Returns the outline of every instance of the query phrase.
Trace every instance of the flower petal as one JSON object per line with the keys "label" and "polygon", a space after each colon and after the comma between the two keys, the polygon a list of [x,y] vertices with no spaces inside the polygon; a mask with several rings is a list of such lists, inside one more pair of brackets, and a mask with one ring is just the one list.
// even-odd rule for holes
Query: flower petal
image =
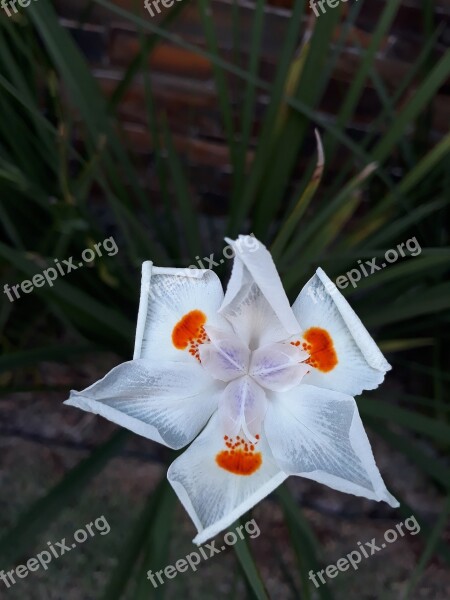
{"label": "flower petal", "polygon": [[229,383],[221,395],[219,402],[219,411],[223,432],[235,437],[242,430],[248,439],[253,442],[255,441],[254,436],[261,432],[261,425],[265,415],[267,406],[267,400],[263,389],[251,378],[246,375]]}
{"label": "flower petal", "polygon": [[226,448],[217,413],[211,419],[207,426],[186,451],[173,462],[168,471],[168,479],[198,530],[198,534],[193,541],[199,545],[228,527],[238,518],[269,494],[285,480],[287,475],[281,471],[274,462],[266,442],[262,437],[254,452],[249,455],[244,454],[239,458],[239,448],[234,449],[234,455]]}
{"label": "flower petal", "polygon": [[279,344],[272,344],[259,348],[253,352],[250,366],[249,373],[259,385],[270,390],[280,392],[286,391],[298,385],[303,378],[312,368],[303,362],[309,356],[306,352],[291,344]]}
{"label": "flower petal", "polygon": [[161,361],[150,365],[147,360],[139,359],[118,365],[102,379],[81,392],[72,391],[70,398],[64,403],[102,416],[113,422],[125,427],[138,434],[176,449],[181,448],[190,442],[204,426],[217,407],[219,387],[196,360],[188,363]]}
{"label": "flower petal", "polygon": [[252,350],[262,345],[283,340],[299,332],[300,328],[290,306],[274,263],[270,254],[262,243],[257,240],[252,236],[239,236],[238,240],[234,241],[225,238],[233,249],[235,256],[232,273],[220,311],[233,326],[236,332],[241,338]]}
{"label": "flower petal", "polygon": [[235,334],[224,333],[211,327],[205,327],[210,343],[203,343],[199,348],[199,354],[202,366],[209,372],[211,376],[224,382],[228,382],[242,376],[247,372],[249,362],[250,352],[247,346],[237,338]]}
{"label": "flower petal", "polygon": [[198,357],[198,347],[205,338],[204,327],[206,323],[226,330],[232,330],[226,320],[217,313],[223,299],[223,291],[219,280],[215,273],[209,270],[164,268],[154,267],[152,263],[147,261],[142,265],[142,275],[141,294],[135,343],[134,358],[145,358],[193,362],[191,355]]}
{"label": "flower petal", "polygon": [[317,481],[337,490],[379,501],[383,500],[395,508],[399,504],[387,490],[376,465],[354,398],[340,393],[304,384],[284,394],[277,394],[269,403],[264,424],[265,432],[274,457],[281,469],[287,473],[301,476]]}
{"label": "flower petal", "polygon": [[303,381],[308,384],[335,390],[351,395],[358,395],[364,390],[375,389],[384,379],[385,373],[391,368],[359,318],[331,280],[326,275],[322,269],[318,269],[316,273],[301,291],[292,308],[303,330],[304,342],[308,343],[313,350],[311,366],[316,365]]}

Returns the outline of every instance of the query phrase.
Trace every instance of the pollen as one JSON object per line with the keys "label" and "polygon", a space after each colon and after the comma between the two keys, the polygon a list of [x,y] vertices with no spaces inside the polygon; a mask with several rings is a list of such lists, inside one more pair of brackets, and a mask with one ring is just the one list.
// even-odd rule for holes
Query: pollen
{"label": "pollen", "polygon": [[303,336],[305,342],[302,343],[302,348],[310,354],[310,358],[305,361],[309,365],[323,372],[328,372],[334,369],[338,362],[337,356],[332,339],[328,332],[322,328],[312,327],[305,332]]}
{"label": "pollen", "polygon": [[[218,453],[216,457],[216,462],[218,466],[236,475],[249,476],[256,472],[262,466],[262,457],[261,453],[255,451],[255,447],[258,443],[258,440],[254,444],[250,444],[238,436],[235,441],[227,436],[223,436],[225,444],[228,449]],[[255,437],[259,440],[259,435]]]}
{"label": "pollen", "polygon": [[183,316],[179,322],[175,326],[172,332],[172,342],[176,349],[183,350],[188,350],[190,354],[200,361],[200,358],[198,349],[200,344],[205,343],[209,339],[205,331],[204,326],[206,322],[206,316],[201,310],[193,310]]}

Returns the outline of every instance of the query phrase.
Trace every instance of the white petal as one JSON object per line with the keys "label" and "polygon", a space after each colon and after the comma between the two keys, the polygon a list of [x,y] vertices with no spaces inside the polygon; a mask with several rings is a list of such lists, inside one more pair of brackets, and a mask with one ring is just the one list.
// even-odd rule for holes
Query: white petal
{"label": "white petal", "polygon": [[339,391],[352,395],[358,395],[364,390],[375,389],[384,379],[385,373],[391,368],[359,318],[331,280],[325,274],[321,268],[317,272],[301,291],[292,308],[304,332],[316,327],[325,330],[331,337],[337,359],[337,365],[326,373],[315,368],[304,379],[305,383]]}
{"label": "white petal", "polygon": [[222,381],[227,382],[242,376],[247,372],[249,362],[250,352],[247,346],[240,341],[235,334],[224,333],[216,329],[209,327],[205,327],[206,331],[211,343],[203,343],[199,348],[199,354],[202,365],[211,376]]}
{"label": "white petal", "polygon": [[[185,330],[183,338],[187,344],[183,347],[177,347],[173,338],[175,327],[190,315],[199,315],[200,319],[197,324],[201,327],[201,321],[225,330],[232,330],[226,320],[217,313],[223,299],[223,291],[219,280],[215,273],[209,270],[164,268],[154,267],[151,262],[145,262],[142,267],[142,275],[141,294],[135,344],[134,358],[145,358],[193,362],[189,350],[198,346],[198,336],[195,331]],[[187,343],[191,336],[193,343]]]}
{"label": "white petal", "polygon": [[223,432],[233,436],[237,435],[242,429],[249,440],[254,441],[254,436],[261,432],[261,425],[265,415],[267,407],[267,400],[263,389],[254,381],[249,376],[245,376],[230,382],[222,393],[219,402],[219,412]]}
{"label": "white petal", "polygon": [[298,385],[303,378],[311,369],[308,365],[302,362],[309,356],[306,352],[290,344],[270,344],[253,351],[249,373],[261,386],[271,390],[279,392],[286,391]]}
{"label": "white petal", "polygon": [[198,530],[198,534],[193,541],[199,545],[228,527],[236,520],[280,485],[287,477],[275,464],[266,442],[262,437],[255,449],[256,454],[260,453],[261,465],[249,475],[235,474],[218,465],[216,457],[226,450],[217,415],[214,415],[204,430],[185,452],[173,462],[168,471],[168,479]]}
{"label": "white petal", "polygon": [[303,384],[285,394],[278,394],[269,403],[264,425],[265,432],[274,457],[281,469],[290,474],[302,476],[317,481],[337,490],[379,501],[383,500],[395,508],[399,504],[387,490],[376,465],[370,445],[359,415],[355,400],[350,396],[316,387]]}
{"label": "white petal", "polygon": [[217,407],[218,401],[218,387],[196,360],[189,364],[177,362],[166,361],[150,364],[146,360],[138,359],[118,365],[102,379],[81,392],[72,391],[70,398],[64,403],[102,416],[113,422],[125,427],[138,434],[178,450],[189,443],[201,430]]}
{"label": "white petal", "polygon": [[270,254],[262,243],[251,236],[239,236],[238,241],[226,240],[234,250],[235,256],[232,273],[220,311],[231,323],[237,334],[253,349],[265,344],[284,340],[294,334],[298,334],[300,329],[290,306],[274,263]]}

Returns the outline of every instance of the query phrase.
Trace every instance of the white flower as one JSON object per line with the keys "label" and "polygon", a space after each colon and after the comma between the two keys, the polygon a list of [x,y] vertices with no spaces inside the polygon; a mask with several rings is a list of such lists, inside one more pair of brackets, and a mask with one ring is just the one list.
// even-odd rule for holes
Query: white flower
{"label": "white flower", "polygon": [[154,267],[151,262],[144,262],[134,359],[116,367],[102,379],[82,392],[72,392],[67,404],[96,413],[139,434],[177,450],[192,442],[191,446],[170,465],[168,479],[199,531],[193,542],[200,544],[224,529],[282,483],[290,475],[300,475],[345,492],[398,506],[398,502],[387,490],[377,468],[353,395],[378,387],[390,366],[353,310],[321,268],[306,285],[291,308],[272,259],[266,248],[251,236],[241,236],[235,241],[227,240],[235,251],[233,271],[225,296],[216,274],[209,270],[191,270]]}

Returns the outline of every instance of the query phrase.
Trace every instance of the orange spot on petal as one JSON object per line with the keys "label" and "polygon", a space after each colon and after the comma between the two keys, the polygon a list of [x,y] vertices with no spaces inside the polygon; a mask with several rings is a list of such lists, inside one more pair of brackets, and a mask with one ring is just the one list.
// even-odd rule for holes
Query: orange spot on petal
{"label": "orange spot on petal", "polygon": [[256,453],[248,453],[238,450],[232,453],[226,450],[225,450],[216,455],[216,463],[222,468],[234,474],[246,476],[251,475],[259,469],[262,463],[262,456],[260,452]]}
{"label": "orange spot on petal", "polygon": [[206,322],[206,316],[201,310],[192,310],[183,317],[175,326],[172,332],[172,342],[176,349],[183,350],[188,349],[189,353],[200,362],[199,345],[205,342],[210,341],[204,329],[204,325]]}
{"label": "orange spot on petal", "polygon": [[201,310],[193,310],[182,317],[182,318],[175,326],[172,333],[172,339],[174,346],[178,349],[182,350],[186,349],[189,343],[190,342],[197,339],[201,335],[203,327],[206,321],[206,316]]}
{"label": "orange spot on petal", "polygon": [[[262,453],[254,451],[258,441],[250,445],[246,442],[244,438],[237,436],[234,444],[226,441],[226,446],[232,448],[229,450],[223,450],[216,455],[216,462],[218,466],[234,474],[238,475],[247,476],[252,474],[258,470],[262,464]],[[256,438],[260,439],[257,434]]]}
{"label": "orange spot on petal", "polygon": [[311,357],[305,362],[323,372],[328,372],[334,369],[338,362],[336,351],[335,351],[332,338],[326,330],[316,327],[312,327],[305,332],[303,337],[307,341],[308,345],[307,347]]}

